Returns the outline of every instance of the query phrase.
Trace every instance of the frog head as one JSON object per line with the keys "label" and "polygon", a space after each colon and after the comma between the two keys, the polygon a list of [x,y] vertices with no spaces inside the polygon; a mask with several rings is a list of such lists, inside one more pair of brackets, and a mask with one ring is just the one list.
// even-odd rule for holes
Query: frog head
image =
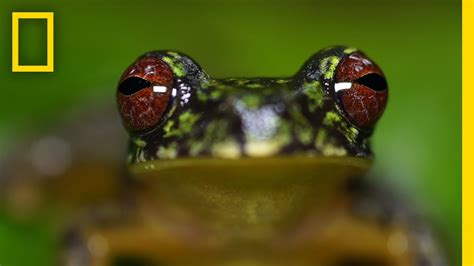
{"label": "frog head", "polygon": [[[217,226],[216,230],[227,236],[231,227],[245,228],[245,237],[253,238],[268,234],[276,234],[282,221],[314,209],[318,202],[329,202],[351,178],[363,175],[370,166],[372,155],[369,139],[387,101],[387,84],[381,69],[359,50],[343,47],[330,47],[312,56],[295,75],[289,78],[234,78],[216,79],[211,77],[194,61],[184,54],[167,51],[157,51],[144,54],[126,69],[120,80],[117,91],[119,112],[130,137],[128,161],[132,178],[151,192],[152,201],[162,206],[169,206],[195,218]],[[244,237],[240,229],[234,232],[236,237]]]}
{"label": "frog head", "polygon": [[364,54],[356,49],[338,46],[324,49],[312,56],[294,76],[289,78],[235,78],[213,79],[191,58],[183,54],[170,51],[156,51],[147,53],[137,59],[121,76],[117,91],[117,100],[123,123],[131,137],[129,159],[130,164],[151,166],[150,162],[167,165],[173,160],[204,159],[288,158],[292,157],[309,158],[327,157],[343,159],[348,157],[367,159],[372,157],[369,140],[376,122],[384,110],[388,95],[387,84],[380,68]]}

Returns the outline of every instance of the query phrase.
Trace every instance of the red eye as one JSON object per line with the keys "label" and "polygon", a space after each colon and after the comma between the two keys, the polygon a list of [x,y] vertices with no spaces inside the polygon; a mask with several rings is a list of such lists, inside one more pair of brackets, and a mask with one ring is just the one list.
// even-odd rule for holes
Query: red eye
{"label": "red eye", "polygon": [[386,106],[388,95],[388,86],[383,73],[378,66],[364,55],[359,53],[354,53],[344,59],[339,65],[336,71],[336,79],[334,87],[338,99],[349,118],[349,120],[357,126],[363,128],[368,128],[374,125],[376,121],[380,118]]}
{"label": "red eye", "polygon": [[140,58],[129,67],[121,77],[117,91],[117,100],[120,114],[126,128],[131,131],[140,131],[148,129],[158,124],[163,115],[170,100],[173,78],[172,71],[160,58],[152,56],[145,56]]}

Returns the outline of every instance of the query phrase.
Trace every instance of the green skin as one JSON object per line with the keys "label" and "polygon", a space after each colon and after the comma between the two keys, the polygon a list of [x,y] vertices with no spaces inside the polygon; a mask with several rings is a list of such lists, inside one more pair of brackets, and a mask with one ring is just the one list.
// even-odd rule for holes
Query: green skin
{"label": "green skin", "polygon": [[135,165],[146,162],[189,157],[194,158],[217,158],[236,159],[246,157],[270,157],[286,155],[325,156],[371,158],[369,139],[372,129],[361,130],[352,124],[337,101],[333,91],[335,70],[342,58],[358,50],[344,47],[332,47],[321,51],[310,58],[296,75],[290,78],[238,78],[216,79],[211,78],[194,62],[187,56],[174,52],[161,51],[155,52],[172,70],[175,78],[173,87],[179,91],[172,100],[164,117],[158,125],[144,134],[131,134],[130,150],[128,160],[130,164]]}

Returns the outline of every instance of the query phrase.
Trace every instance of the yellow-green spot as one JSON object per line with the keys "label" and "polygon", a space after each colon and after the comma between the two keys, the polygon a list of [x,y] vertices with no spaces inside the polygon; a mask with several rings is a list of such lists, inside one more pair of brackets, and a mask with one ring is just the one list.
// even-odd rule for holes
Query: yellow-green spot
{"label": "yellow-green spot", "polygon": [[251,140],[247,140],[244,147],[246,155],[250,156],[251,157],[262,157],[274,155],[278,153],[282,146],[282,143],[275,139],[272,140],[264,141],[259,140],[255,141]]}
{"label": "yellow-green spot", "polygon": [[216,143],[213,145],[211,151],[213,156],[221,158],[234,159],[239,158],[241,154],[240,147],[238,143],[233,139],[228,139],[224,141]]}
{"label": "yellow-green spot", "polygon": [[193,124],[196,122],[199,116],[200,115],[195,114],[190,111],[188,111],[180,115],[179,119],[180,123],[180,127],[187,131],[192,129]]}
{"label": "yellow-green spot", "polygon": [[327,138],[327,134],[326,130],[322,129],[318,131],[316,138],[315,144],[316,148],[320,149],[321,150],[323,148]]}
{"label": "yellow-green spot", "polygon": [[145,158],[145,153],[143,149],[142,148],[138,148],[140,149],[137,149],[137,162],[142,162],[146,161]]}
{"label": "yellow-green spot", "polygon": [[323,90],[319,81],[315,81],[311,82],[308,82],[304,84],[304,90],[305,94],[311,99],[310,105],[309,103],[309,108],[311,111],[315,111],[317,107],[322,107],[325,99],[326,99],[326,96]]}
{"label": "yellow-green spot", "polygon": [[172,51],[169,51],[166,53],[174,57],[175,58],[179,59],[180,57],[181,59],[181,55],[176,52]]}
{"label": "yellow-green spot", "polygon": [[334,126],[336,124],[334,123],[339,123],[341,120],[342,119],[340,115],[334,112],[327,112],[325,117],[323,121],[323,124],[330,126]]}
{"label": "yellow-green spot", "polygon": [[173,59],[175,58],[167,57],[163,57],[162,60],[166,62],[169,65],[173,72],[177,77],[182,77],[186,75],[186,73],[184,69],[184,66],[179,62],[177,62]]}
{"label": "yellow-green spot", "polygon": [[165,125],[163,128],[163,130],[165,133],[164,137],[168,137],[167,136],[171,131],[175,123],[173,120],[169,120]]}
{"label": "yellow-green spot", "polygon": [[358,129],[354,127],[350,127],[347,131],[346,137],[347,135],[347,137],[350,141],[351,142],[355,142],[355,140],[359,133],[359,130]]}
{"label": "yellow-green spot", "polygon": [[261,88],[264,86],[262,84],[258,83],[250,83],[252,84],[248,84],[245,86],[252,89]]}
{"label": "yellow-green spot", "polygon": [[165,56],[161,58],[163,59],[162,60],[170,65],[174,64],[174,62],[172,58],[170,57]]}
{"label": "yellow-green spot", "polygon": [[218,89],[214,89],[210,94],[210,98],[214,100],[217,99],[221,98],[222,96],[222,91]]}
{"label": "yellow-green spot", "polygon": [[330,58],[330,64],[328,70],[324,73],[324,77],[328,79],[333,78],[336,68],[339,62],[339,58],[334,56]]}
{"label": "yellow-green spot", "polygon": [[134,144],[138,147],[142,148],[146,146],[148,144],[145,141],[140,138],[133,138],[132,140]]}
{"label": "yellow-green spot", "polygon": [[290,82],[292,80],[286,79],[278,79],[276,82],[276,83],[281,84],[285,84]]}
{"label": "yellow-green spot", "polygon": [[177,144],[175,143],[173,143],[166,147],[165,146],[161,146],[159,147],[157,152],[157,156],[162,159],[173,159],[177,157]]}
{"label": "yellow-green spot", "polygon": [[356,51],[357,51],[357,49],[352,47],[350,47],[346,48],[343,52],[346,54],[350,54]]}
{"label": "yellow-green spot", "polygon": [[200,141],[190,141],[188,145],[189,145],[189,154],[192,156],[197,156],[204,148],[204,143]]}
{"label": "yellow-green spot", "polygon": [[242,86],[248,83],[250,81],[246,79],[238,79],[236,80],[235,80],[237,85]]}
{"label": "yellow-green spot", "polygon": [[312,133],[310,129],[308,128],[300,128],[297,133],[298,133],[298,138],[301,142],[302,143],[306,145],[310,143],[312,139]]}
{"label": "yellow-green spot", "polygon": [[330,56],[321,60],[320,66],[320,70],[325,74],[323,74],[324,78],[329,79],[333,77],[335,71],[340,59],[336,56]]}
{"label": "yellow-green spot", "polygon": [[345,149],[342,147],[336,146],[330,143],[328,144],[326,144],[322,150],[323,155],[328,156],[345,156],[347,153],[346,149]]}
{"label": "yellow-green spot", "polygon": [[186,75],[186,73],[183,66],[180,64],[175,65],[177,66],[172,66],[172,69],[174,73],[177,77],[182,77]]}
{"label": "yellow-green spot", "polygon": [[178,136],[178,137],[182,136],[187,133],[191,132],[194,124],[198,119],[199,115],[195,114],[190,111],[187,111],[179,116],[178,121],[179,119],[179,123],[178,127],[173,127],[175,126],[175,122],[171,120],[164,126],[164,130],[165,134],[163,137],[167,138],[169,137]]}
{"label": "yellow-green spot", "polygon": [[138,146],[136,146],[134,150],[134,155],[130,154],[132,158],[130,158],[130,162],[134,161],[137,162],[141,162],[145,161],[145,157],[143,148]]}
{"label": "yellow-green spot", "polygon": [[251,108],[257,108],[260,106],[261,102],[261,97],[257,95],[248,94],[248,95],[243,96],[241,100],[245,103],[246,107]]}

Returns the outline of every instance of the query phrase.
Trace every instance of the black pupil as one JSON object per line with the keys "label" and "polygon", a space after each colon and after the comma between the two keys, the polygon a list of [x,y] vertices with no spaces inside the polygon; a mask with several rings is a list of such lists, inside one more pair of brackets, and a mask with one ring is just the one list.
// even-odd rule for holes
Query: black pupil
{"label": "black pupil", "polygon": [[126,95],[131,95],[139,91],[144,88],[150,87],[151,83],[141,78],[137,77],[129,77],[120,84],[118,88],[119,92]]}
{"label": "black pupil", "polygon": [[356,82],[360,84],[368,87],[376,91],[384,91],[388,86],[386,80],[381,76],[375,73],[371,73],[371,74],[366,75],[356,80]]}

